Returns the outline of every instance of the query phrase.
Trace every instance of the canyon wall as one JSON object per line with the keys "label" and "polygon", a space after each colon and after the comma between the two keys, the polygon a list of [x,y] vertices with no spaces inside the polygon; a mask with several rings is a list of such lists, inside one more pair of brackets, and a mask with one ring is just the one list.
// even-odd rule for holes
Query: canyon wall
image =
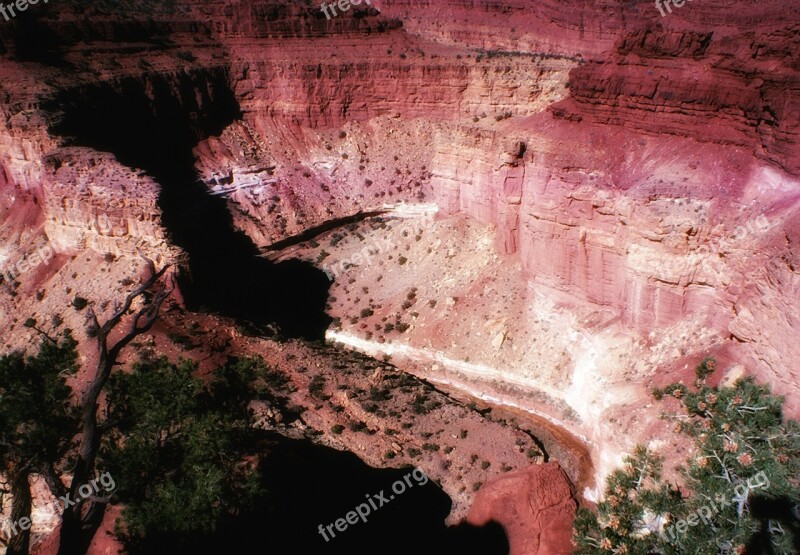
{"label": "canyon wall", "polygon": [[[775,0],[755,4],[708,0],[685,5],[662,18],[652,2],[540,1],[381,1],[328,20],[313,3],[180,1],[173,9],[101,16],[93,8],[51,3],[33,23],[16,22],[2,29],[3,62],[0,180],[4,208],[24,201],[31,215],[20,227],[40,218],[51,241],[127,256],[140,244],[166,247],[154,151],[184,156],[211,193],[225,198],[234,223],[261,248],[332,219],[403,202],[435,202],[446,216],[466,216],[492,228],[498,253],[520,262],[519,280],[564,309],[593,313],[577,329],[589,341],[603,333],[635,338],[656,354],[635,377],[647,385],[663,375],[689,377],[684,367],[707,353],[720,355],[726,369],[745,368],[788,397],[789,414],[800,414],[795,361],[800,355],[796,340],[800,179],[797,8]],[[157,112],[138,111],[84,150],[66,150],[70,134],[53,127],[75,108],[74,98],[112,91],[120,104],[130,97],[160,99]],[[631,360],[605,359],[593,367],[582,366],[578,343],[565,334],[561,341],[575,379],[630,381]],[[165,114],[182,129],[186,152],[171,149],[162,129],[137,126],[138,119]],[[135,159],[131,137],[121,140],[132,126],[149,147],[150,158]],[[606,421],[585,423],[586,428],[603,427],[593,441],[621,435]],[[212,122],[219,96],[235,99],[225,118]],[[37,47],[25,32],[51,37]],[[112,221],[111,241],[96,223]],[[564,389],[566,384],[542,379],[540,385]],[[54,91],[72,90],[76,97],[59,99]]]}
{"label": "canyon wall", "polygon": [[[797,306],[798,139],[796,8],[773,2],[737,6],[721,1],[685,6],[662,18],[651,1],[601,7],[589,2],[560,3],[388,2],[374,3],[383,16],[404,26],[371,27],[362,21],[345,24],[346,14],[330,21],[322,34],[291,26],[282,13],[253,35],[284,40],[271,46],[239,33],[218,35],[230,49],[235,85],[249,129],[266,143],[258,155],[270,169],[271,193],[292,203],[288,225],[263,233],[279,203],[264,203],[242,188],[229,195],[239,226],[264,244],[326,219],[377,206],[374,201],[433,200],[445,215],[466,215],[494,229],[497,251],[518,258],[530,287],[564,309],[590,313],[561,343],[574,370],[570,380],[550,379],[543,372],[535,388],[555,388],[584,419],[582,434],[597,447],[601,478],[634,442],[648,440],[650,431],[608,424],[632,403],[646,411],[648,387],[662,379],[691,379],[691,366],[705,354],[717,355],[731,376],[745,369],[787,396],[788,414],[800,414],[794,365]],[[439,322],[435,329],[451,352],[467,350],[469,342]],[[617,341],[607,336],[631,338],[643,345],[612,356]],[[500,373],[512,384],[524,370],[512,364]],[[425,330],[405,341],[426,346]],[[620,387],[606,398],[607,379]],[[632,395],[627,385],[632,379],[642,386]],[[482,347],[474,344],[469,356],[480,357]],[[202,164],[213,175],[213,156]],[[235,162],[225,169],[236,179]],[[402,180],[409,170],[420,177]]]}

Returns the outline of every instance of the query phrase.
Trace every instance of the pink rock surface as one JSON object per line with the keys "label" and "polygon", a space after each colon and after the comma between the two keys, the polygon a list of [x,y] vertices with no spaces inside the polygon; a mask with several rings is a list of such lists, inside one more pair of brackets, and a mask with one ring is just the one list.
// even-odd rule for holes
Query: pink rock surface
{"label": "pink rock surface", "polygon": [[551,462],[503,475],[490,481],[481,488],[476,496],[468,518],[469,523],[478,526],[483,526],[491,522],[499,523],[507,534],[510,546],[510,555],[565,555],[572,552],[572,523],[577,505],[568,479],[557,463]]}

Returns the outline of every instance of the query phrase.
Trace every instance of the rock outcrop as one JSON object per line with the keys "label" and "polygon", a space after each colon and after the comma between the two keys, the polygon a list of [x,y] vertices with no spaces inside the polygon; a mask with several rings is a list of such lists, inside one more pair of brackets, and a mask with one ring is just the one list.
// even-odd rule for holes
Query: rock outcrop
{"label": "rock outcrop", "polygon": [[510,552],[516,555],[566,555],[572,552],[572,522],[577,506],[569,480],[556,462],[551,462],[502,475],[486,483],[478,493],[467,520],[473,525],[482,526],[492,522],[500,524],[508,535]]}

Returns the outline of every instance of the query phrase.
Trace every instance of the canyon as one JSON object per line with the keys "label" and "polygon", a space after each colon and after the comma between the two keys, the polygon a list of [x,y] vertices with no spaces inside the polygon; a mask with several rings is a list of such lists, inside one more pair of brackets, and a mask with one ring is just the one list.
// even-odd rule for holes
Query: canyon
{"label": "canyon", "polygon": [[[0,324],[4,349],[31,348],[39,337],[25,319],[47,322],[57,313],[72,330],[84,329],[83,316],[68,308],[76,294],[106,306],[119,298],[122,284],[140,271],[140,255],[172,266],[179,288],[152,339],[160,353],[181,353],[166,337],[195,322],[205,339],[192,356],[214,360],[232,352],[259,353],[287,373],[302,393],[309,384],[295,360],[354,390],[409,375],[408,393],[390,406],[413,424],[393,439],[391,419],[362,410],[364,400],[332,387],[325,403],[297,392],[295,401],[314,414],[299,427],[273,422],[271,428],[299,442],[313,428],[317,445],[353,453],[375,469],[406,463],[422,468],[452,501],[448,525],[501,522],[513,553],[569,553],[569,521],[577,505],[598,502],[605,479],[639,443],[665,455],[668,469],[687,455],[689,447],[664,420],[649,391],[668,382],[693,380],[692,368],[707,355],[718,359],[715,384],[749,374],[785,397],[786,416],[800,417],[797,327],[800,320],[800,6],[765,0],[755,4],[702,0],[662,17],[653,3],[574,0],[372,0],[329,20],[312,1],[181,0],[165,3],[64,1],[37,6],[0,28],[0,266],[16,265],[49,244],[56,256],[0,285]],[[470,442],[453,441],[453,456],[435,450],[412,456],[430,438],[457,438],[464,427]],[[345,421],[337,406],[378,433],[331,434],[331,427]],[[415,394],[426,394],[442,407],[419,419],[409,412]],[[275,337],[244,333],[248,326],[273,329]],[[347,260],[331,282],[325,265]],[[472,469],[472,454],[491,465]]]}

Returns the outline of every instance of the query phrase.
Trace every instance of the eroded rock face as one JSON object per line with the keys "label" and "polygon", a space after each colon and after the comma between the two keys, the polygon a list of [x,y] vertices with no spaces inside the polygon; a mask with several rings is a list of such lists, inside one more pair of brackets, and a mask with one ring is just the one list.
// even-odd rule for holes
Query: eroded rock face
{"label": "eroded rock face", "polygon": [[577,506],[569,480],[556,462],[550,462],[500,476],[486,483],[477,494],[467,521],[475,526],[483,526],[491,522],[500,523],[509,538],[510,555],[565,555],[571,553],[573,548],[571,541],[572,523]]}
{"label": "eroded rock face", "polygon": [[171,257],[157,207],[158,185],[142,172],[137,172],[120,164],[112,155],[87,149],[73,148],[55,151],[48,156],[49,171],[42,187],[45,201],[43,209],[46,215],[45,232],[56,250],[73,252],[87,249],[119,255],[137,256],[137,248],[149,257]]}
{"label": "eroded rock face", "polygon": [[[296,41],[292,50],[254,44],[242,30],[231,43],[245,115],[260,135],[281,137],[263,156],[277,162],[278,183],[298,183],[289,191],[275,185],[276,196],[293,199],[286,225],[262,241],[390,198],[392,174],[378,169],[394,162],[389,153],[403,152],[399,172],[424,167],[428,172],[405,182],[395,200],[412,199],[417,186],[447,214],[465,213],[497,229],[498,248],[520,256],[528,279],[557,300],[611,311],[627,329],[643,336],[689,318],[715,330],[722,338],[739,337],[730,327],[750,297],[747,288],[754,273],[781,298],[792,294],[795,284],[785,260],[793,257],[781,242],[796,235],[797,165],[796,103],[797,71],[784,55],[797,49],[784,8],[775,2],[737,11],[714,1],[661,17],[651,4],[600,8],[590,2],[525,4],[390,2],[375,3],[382,17],[402,20],[403,28],[346,26],[327,27],[313,44]],[[775,351],[747,340],[742,355],[750,363],[769,358],[752,369],[781,390],[790,387]],[[279,11],[252,35],[298,36],[287,24],[296,14]],[[238,191],[232,200],[261,221],[274,206]],[[500,55],[505,51],[544,53],[556,61],[549,65],[521,55]],[[465,47],[496,51],[499,55],[467,58]],[[314,50],[330,54],[303,66]],[[512,38],[492,32],[499,27],[511,29]],[[347,138],[339,139],[333,129],[347,128]],[[257,237],[255,226],[243,220],[241,225]],[[773,328],[775,319],[764,315],[765,326]],[[789,336],[789,326],[770,334]],[[290,169],[295,154],[302,164]],[[459,22],[440,25],[439,18]]]}

